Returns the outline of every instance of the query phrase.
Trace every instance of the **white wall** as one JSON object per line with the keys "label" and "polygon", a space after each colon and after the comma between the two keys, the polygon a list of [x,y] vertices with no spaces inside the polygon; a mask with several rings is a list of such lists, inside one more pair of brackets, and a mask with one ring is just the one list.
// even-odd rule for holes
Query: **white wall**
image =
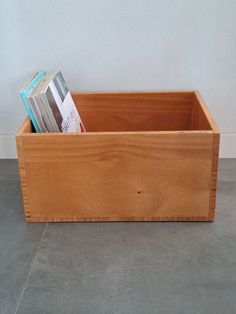
{"label": "white wall", "polygon": [[49,0],[34,1],[30,0],[11,0],[9,1],[0,1],[0,64],[1,68],[0,81],[1,100],[0,105],[0,157],[15,157],[14,134],[26,115],[18,95],[18,91],[23,83],[33,71],[40,69],[61,69],[72,91],[115,90],[148,90],[171,89],[196,89],[201,92],[222,132],[221,157],[236,157],[236,0],[102,0]]}

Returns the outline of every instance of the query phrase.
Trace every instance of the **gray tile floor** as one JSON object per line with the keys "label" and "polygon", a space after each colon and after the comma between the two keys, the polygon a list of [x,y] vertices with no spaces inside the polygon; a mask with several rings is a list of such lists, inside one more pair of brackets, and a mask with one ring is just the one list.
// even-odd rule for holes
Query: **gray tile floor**
{"label": "gray tile floor", "polygon": [[0,313],[36,314],[40,313],[119,314],[124,313],[147,314],[151,313],[170,314],[231,314],[236,313],[236,160],[220,160],[220,169],[217,205],[217,220],[213,223],[96,223],[26,224],[23,217],[22,204],[16,160],[0,160]]}

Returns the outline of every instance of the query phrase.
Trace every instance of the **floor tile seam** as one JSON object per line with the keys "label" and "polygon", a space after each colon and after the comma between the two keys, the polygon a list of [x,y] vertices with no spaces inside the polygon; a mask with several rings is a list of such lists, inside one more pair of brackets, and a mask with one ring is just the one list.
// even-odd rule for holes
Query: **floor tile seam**
{"label": "floor tile seam", "polygon": [[21,291],[18,298],[14,314],[18,314],[17,313],[19,309],[20,304],[23,298],[24,293],[28,283],[30,277],[32,273],[34,263],[37,257],[37,255],[40,249],[41,245],[42,242],[45,236],[47,230],[48,224],[47,222],[43,232],[39,242],[39,244],[37,248],[34,256],[32,260],[31,264],[29,268],[29,271],[26,278]]}

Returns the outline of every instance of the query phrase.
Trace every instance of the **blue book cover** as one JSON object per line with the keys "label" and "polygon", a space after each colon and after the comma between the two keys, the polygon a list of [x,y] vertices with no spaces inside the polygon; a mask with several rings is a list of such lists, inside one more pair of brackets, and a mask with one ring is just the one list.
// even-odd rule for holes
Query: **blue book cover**
{"label": "blue book cover", "polygon": [[47,73],[46,71],[37,72],[30,82],[20,93],[21,98],[23,102],[27,112],[31,120],[36,131],[36,132],[40,132],[40,130],[37,122],[32,111],[29,103],[27,98],[31,92],[38,84],[41,80],[41,79],[47,75]]}

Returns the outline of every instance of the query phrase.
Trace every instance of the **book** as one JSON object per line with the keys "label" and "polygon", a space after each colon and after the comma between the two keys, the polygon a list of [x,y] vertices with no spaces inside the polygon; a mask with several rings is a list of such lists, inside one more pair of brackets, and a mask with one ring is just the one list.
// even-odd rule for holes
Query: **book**
{"label": "book", "polygon": [[34,113],[32,109],[28,100],[28,97],[29,95],[39,83],[42,79],[44,77],[48,74],[47,73],[46,71],[39,71],[41,72],[36,72],[28,83],[24,86],[20,92],[20,96],[27,112],[31,120],[36,132],[40,132],[41,131]]}
{"label": "book", "polygon": [[[42,119],[48,132],[86,132],[77,109],[75,105],[61,71],[57,71],[51,73],[44,77],[38,85],[32,92],[28,97],[29,102],[36,113],[36,108],[41,114]],[[38,123],[41,124],[42,121]]]}
{"label": "book", "polygon": [[32,98],[28,97],[28,100],[30,104],[30,106],[32,110],[38,125],[40,132],[48,132],[45,121],[38,107],[38,105],[35,99],[36,98]]}
{"label": "book", "polygon": [[53,76],[53,79],[49,83],[45,90],[44,97],[48,104],[55,122],[60,132],[84,132],[85,130],[79,114],[77,109],[72,98],[67,85],[61,72],[57,71]]}
{"label": "book", "polygon": [[50,79],[49,75],[44,76],[42,79],[38,84],[31,92],[28,96],[28,100],[31,105],[37,107],[38,110],[44,123],[47,132],[54,132],[54,129],[51,123],[46,110],[43,102],[41,98],[41,96],[43,89],[44,84]]}

